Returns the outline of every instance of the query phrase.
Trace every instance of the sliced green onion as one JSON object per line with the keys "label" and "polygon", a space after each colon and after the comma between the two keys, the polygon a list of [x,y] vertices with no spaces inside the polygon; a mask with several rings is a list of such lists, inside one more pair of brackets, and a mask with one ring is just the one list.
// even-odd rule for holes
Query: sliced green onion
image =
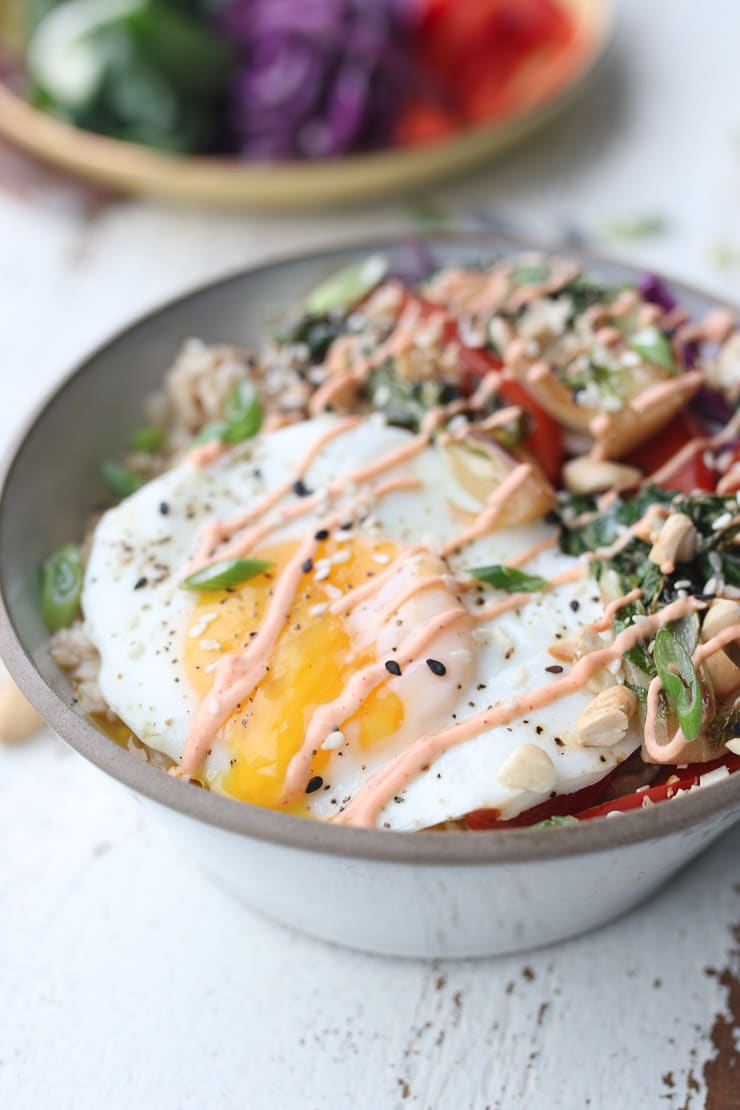
{"label": "sliced green onion", "polygon": [[514,267],[511,271],[511,276],[516,283],[522,285],[531,284],[535,284],[546,281],[550,275],[550,267],[542,263],[537,264],[521,265]]}
{"label": "sliced green onion", "polygon": [[678,370],[670,344],[664,333],[656,327],[648,326],[635,333],[630,340],[630,346],[646,360],[662,367],[671,374],[676,374]]}
{"label": "sliced green onion", "polygon": [[384,279],[389,267],[387,257],[377,254],[369,257],[359,263],[348,266],[330,276],[313,289],[304,302],[304,308],[307,313],[319,316],[336,309],[345,309],[350,308],[364,297]]}
{"label": "sliced green onion", "polygon": [[548,818],[534,824],[531,828],[548,828],[566,825],[579,824],[578,820],[575,816],[563,815],[559,815]]}
{"label": "sliced green onion", "polygon": [[100,464],[99,471],[102,478],[111,491],[119,498],[126,498],[138,490],[144,483],[144,478],[122,465],[114,462],[106,461]]}
{"label": "sliced green onion", "polygon": [[667,627],[662,627],[656,634],[653,651],[653,660],[667,696],[675,711],[683,734],[687,741],[695,739],[699,734],[702,718],[702,693],[701,686],[690,655],[681,642]]}
{"label": "sliced green onion", "polygon": [[163,446],[165,439],[165,433],[163,429],[155,426],[145,426],[135,430],[131,435],[129,442],[130,448],[134,451],[150,454],[154,454]]}
{"label": "sliced green onion", "polygon": [[251,381],[245,380],[236,385],[228,399],[225,412],[226,427],[221,438],[229,444],[236,444],[252,437],[259,432],[262,422],[262,409],[257,391]]}
{"label": "sliced green onion", "polygon": [[511,593],[518,592],[536,592],[544,588],[547,584],[546,580],[540,577],[527,574],[517,569],[503,565],[490,565],[481,567],[467,569],[469,575],[487,584]]}
{"label": "sliced green onion", "polygon": [[183,588],[195,591],[213,591],[226,589],[237,585],[261,574],[273,566],[271,562],[252,559],[237,559],[224,560],[212,563],[191,574],[181,584]]}
{"label": "sliced green onion", "polygon": [[203,426],[193,439],[193,445],[198,446],[217,440],[223,441],[228,428],[228,426],[225,421],[214,421]]}
{"label": "sliced green onion", "polygon": [[74,544],[67,544],[60,548],[45,561],[42,570],[41,599],[41,614],[48,628],[52,631],[56,631],[70,624],[77,614],[82,590],[83,572],[80,550]]}

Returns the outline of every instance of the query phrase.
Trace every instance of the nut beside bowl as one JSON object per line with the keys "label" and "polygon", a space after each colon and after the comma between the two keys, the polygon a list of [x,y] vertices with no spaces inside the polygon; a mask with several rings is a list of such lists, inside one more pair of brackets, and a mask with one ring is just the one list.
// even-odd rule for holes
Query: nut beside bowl
{"label": "nut beside bowl", "polygon": [[[210,285],[146,317],[93,354],[64,381],[27,427],[6,464],[0,498],[0,636],[6,665],[31,703],[76,751],[134,793],[169,825],[184,850],[237,895],[268,916],[322,938],[360,949],[397,955],[432,957],[480,956],[519,950],[570,936],[605,922],[647,897],[740,817],[740,775],[651,808],[563,828],[405,833],[336,827],[253,807],[178,781],[117,746],[73,707],[71,688],[50,658],[38,604],[38,567],[47,553],[78,532],[98,498],[97,463],[124,446],[130,429],[140,423],[144,399],[158,384],[163,368],[180,342],[194,333],[208,342],[253,342],[286,302],[301,295],[325,274],[378,248],[377,241],[263,266]],[[456,234],[429,238],[428,247],[442,263],[522,250],[526,244]],[[595,260],[595,269],[616,281],[636,276],[628,267]],[[693,313],[714,307],[710,299],[684,288],[681,299]],[[396,240],[381,245],[394,263],[403,263],[407,246]]]}

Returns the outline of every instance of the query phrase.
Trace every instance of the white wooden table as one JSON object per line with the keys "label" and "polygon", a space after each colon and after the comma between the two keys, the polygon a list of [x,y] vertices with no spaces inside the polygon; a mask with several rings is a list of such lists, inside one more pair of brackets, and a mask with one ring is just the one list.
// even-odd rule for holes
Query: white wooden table
{"label": "white wooden table", "polygon": [[[740,1011],[740,825],[651,903],[601,932],[549,949],[494,961],[430,964],[385,960],[332,949],[267,923],[229,899],[193,869],[131,798],[92,772],[49,733],[16,749],[0,751],[0,1106],[5,1110],[232,1110],[405,1110],[557,1110],[647,1108],[729,1110],[740,1105],[740,1063],[736,1051]],[[599,85],[545,137],[488,172],[424,198],[451,214],[481,209],[551,238],[574,229],[596,236],[613,219],[660,214],[669,225],[662,236],[607,246],[740,299],[740,112],[737,93],[740,6],[725,0],[653,0],[624,2],[616,49]],[[138,202],[97,207],[79,190],[29,168],[4,150],[0,158],[0,437],[3,442],[44,389],[77,357],[141,309],[194,283],[278,250],[403,224],[411,219],[407,204],[358,213],[274,219],[177,211]]]}

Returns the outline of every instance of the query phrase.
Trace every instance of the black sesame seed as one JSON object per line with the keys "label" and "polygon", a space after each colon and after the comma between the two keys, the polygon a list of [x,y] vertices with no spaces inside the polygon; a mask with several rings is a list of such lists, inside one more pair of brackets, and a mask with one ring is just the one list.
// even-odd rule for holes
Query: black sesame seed
{"label": "black sesame seed", "polygon": [[302,571],[305,573],[310,573],[314,566],[312,558],[307,558],[302,565]]}
{"label": "black sesame seed", "polygon": [[580,604],[578,600],[574,599],[570,601],[570,607],[573,612],[577,612],[580,608]]}
{"label": "black sesame seed", "polygon": [[564,668],[560,665],[556,664],[545,668],[546,672],[553,674],[561,674]]}
{"label": "black sesame seed", "polygon": [[309,794],[316,792],[323,786],[323,778],[320,776],[314,776],[309,781],[306,788],[306,793]]}
{"label": "black sesame seed", "polygon": [[309,496],[311,492],[305,484],[302,479],[298,479],[293,486],[294,493],[299,497],[304,497]]}
{"label": "black sesame seed", "polygon": [[446,668],[444,664],[437,660],[429,658],[425,662],[434,675],[441,677],[446,674]]}
{"label": "black sesame seed", "polygon": [[329,538],[329,531],[326,529],[321,529],[315,533],[315,540],[319,541],[323,541]]}
{"label": "black sesame seed", "polygon": [[339,525],[340,530],[347,531],[353,528],[353,521],[349,520],[344,522]]}
{"label": "black sesame seed", "polygon": [[134,586],[134,590],[139,590],[147,585],[148,580],[145,576],[141,576],[137,581]]}
{"label": "black sesame seed", "polygon": [[168,503],[164,501],[160,503],[159,510],[160,514],[164,516],[168,515],[170,511],[170,507]]}
{"label": "black sesame seed", "polygon": [[398,663],[394,660],[389,660],[385,662],[385,667],[387,671],[391,674],[395,676],[401,676],[401,669]]}

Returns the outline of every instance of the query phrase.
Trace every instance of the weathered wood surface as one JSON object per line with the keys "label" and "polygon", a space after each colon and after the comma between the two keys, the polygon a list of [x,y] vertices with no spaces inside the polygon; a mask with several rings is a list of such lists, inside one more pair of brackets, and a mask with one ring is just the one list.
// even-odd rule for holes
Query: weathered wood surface
{"label": "weathered wood surface", "polygon": [[[132,800],[84,765],[48,733],[16,749],[0,751],[0,1106],[9,1110],[215,1109],[355,1110],[557,1110],[647,1108],[729,1110],[740,1105],[740,826],[727,835],[653,902],[607,929],[551,949],[493,961],[435,964],[382,960],[328,948],[264,922],[210,885]],[[501,218],[553,238],[575,230],[596,237],[611,220],[656,214],[666,217],[666,233],[647,240],[600,244],[740,299],[740,120],[736,99],[740,8],[717,0],[705,4],[625,1],[617,44],[600,85],[543,139],[482,176],[442,189],[430,200],[445,213],[465,213],[482,223]],[[410,222],[407,205],[306,219],[251,219],[100,200],[0,150],[0,442],[4,443],[44,390],[85,351],[150,304],[254,258]]]}

